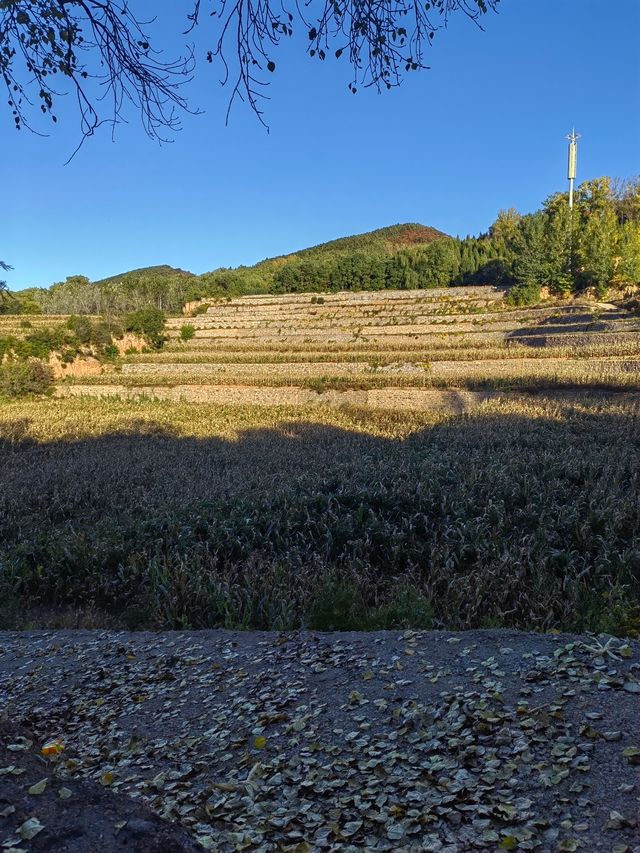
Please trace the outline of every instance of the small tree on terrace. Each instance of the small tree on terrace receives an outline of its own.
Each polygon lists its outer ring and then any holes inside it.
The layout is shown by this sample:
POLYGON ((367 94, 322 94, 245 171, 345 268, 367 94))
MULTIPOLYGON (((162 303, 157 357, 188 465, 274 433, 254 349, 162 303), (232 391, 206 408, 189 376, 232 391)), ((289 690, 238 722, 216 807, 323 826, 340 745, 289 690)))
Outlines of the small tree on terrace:
MULTIPOLYGON (((8 296, 8 292, 7 285, 5 280, 0 280, 0 310, 2 310, 2 306, 6 301, 8 296)), ((7 271, 13 268, 3 261, 0 261, 0 270, 7 271)))

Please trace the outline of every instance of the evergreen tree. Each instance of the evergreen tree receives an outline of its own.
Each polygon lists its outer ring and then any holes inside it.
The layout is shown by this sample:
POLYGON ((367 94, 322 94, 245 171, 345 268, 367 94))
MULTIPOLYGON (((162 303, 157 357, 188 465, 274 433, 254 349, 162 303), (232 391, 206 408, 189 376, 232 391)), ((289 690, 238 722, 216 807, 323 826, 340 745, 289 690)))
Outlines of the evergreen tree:
POLYGON ((524 217, 519 224, 518 230, 512 242, 515 253, 514 271, 516 284, 511 293, 512 300, 517 304, 525 304, 537 301, 540 297, 540 288, 547 280, 546 235, 546 216, 542 211, 524 217))
POLYGON ((614 278, 617 282, 628 284, 640 284, 640 224, 629 219, 618 230, 615 252, 615 267, 614 278))
POLYGON ((577 255, 579 285, 586 287, 595 287, 598 294, 603 296, 614 275, 617 231, 617 224, 615 214, 612 209, 599 209, 587 216, 586 223, 582 226, 579 236, 577 255))

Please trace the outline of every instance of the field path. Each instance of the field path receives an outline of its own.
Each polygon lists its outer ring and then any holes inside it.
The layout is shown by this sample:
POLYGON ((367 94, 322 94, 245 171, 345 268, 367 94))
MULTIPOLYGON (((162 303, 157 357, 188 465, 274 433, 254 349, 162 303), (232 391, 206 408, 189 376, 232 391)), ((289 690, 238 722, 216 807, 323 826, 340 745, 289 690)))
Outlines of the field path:
MULTIPOLYGON (((68 809, 70 822, 81 820, 72 807, 90 786, 126 806, 118 831, 128 833, 127 850, 188 850, 194 840, 211 850, 332 850, 439 851, 443 853, 509 850, 619 852, 640 850, 637 821, 640 753, 640 643, 610 638, 487 630, 461 633, 404 631, 331 634, 210 631, 147 633, 73 631, 7 632, 0 635, 0 707, 12 726, 24 728, 13 744, 0 744, 0 842, 18 838, 25 821, 35 819, 42 827, 22 850, 92 850, 85 834, 82 846, 59 846, 51 831, 68 809), (132 802, 172 821, 185 838, 160 847, 136 845, 134 828, 154 823, 131 815, 132 802), (67 789, 67 799, 26 791, 35 782, 38 747, 53 736, 64 740, 65 750, 38 770, 50 790, 67 789)), ((121 849, 103 842, 94 849, 121 849)))

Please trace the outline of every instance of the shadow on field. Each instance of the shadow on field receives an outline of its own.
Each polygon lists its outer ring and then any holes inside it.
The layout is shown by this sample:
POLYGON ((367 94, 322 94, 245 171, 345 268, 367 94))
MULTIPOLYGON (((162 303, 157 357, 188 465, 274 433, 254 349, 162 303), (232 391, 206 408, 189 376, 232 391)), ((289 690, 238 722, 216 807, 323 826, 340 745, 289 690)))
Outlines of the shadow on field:
POLYGON ((185 437, 144 419, 127 430, 94 438, 38 443, 30 439, 28 419, 0 425, 0 596, 4 623, 24 624, 26 610, 76 608, 105 615, 128 627, 373 628, 409 625, 456 628, 506 626, 534 629, 607 630, 618 633, 634 630, 640 571, 640 444, 635 409, 593 397, 574 403, 553 397, 531 415, 486 412, 425 427, 401 441, 367 434, 371 413, 349 412, 351 430, 294 421, 269 429, 246 429, 235 440, 185 437))
POLYGON ((570 340, 573 345, 586 345, 592 340, 591 336, 613 331, 615 327, 611 321, 630 318, 630 314, 623 309, 614 311, 607 311, 603 319, 595 319, 592 311, 577 312, 571 310, 565 311, 561 310, 553 316, 545 318, 534 325, 520 328, 506 334, 505 339, 533 347, 556 346, 562 346, 570 340), (563 342, 563 336, 572 336, 563 342), (585 337, 579 338, 579 333, 585 337))

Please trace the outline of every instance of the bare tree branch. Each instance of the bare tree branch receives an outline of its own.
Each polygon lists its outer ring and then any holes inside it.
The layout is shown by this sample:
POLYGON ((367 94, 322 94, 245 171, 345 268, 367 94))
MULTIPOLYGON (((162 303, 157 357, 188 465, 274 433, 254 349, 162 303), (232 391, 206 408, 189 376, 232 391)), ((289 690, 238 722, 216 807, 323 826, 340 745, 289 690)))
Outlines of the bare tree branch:
MULTIPOLYGON (((30 127, 30 116, 37 107, 55 122, 54 103, 63 90, 74 92, 80 117, 81 141, 92 135, 105 120, 113 125, 124 120, 124 106, 128 101, 138 107, 146 133, 158 140, 180 128, 179 113, 189 107, 180 87, 191 78, 195 68, 194 50, 187 48, 183 57, 168 62, 152 47, 149 28, 153 22, 139 20, 126 0, 0 0, 0 73, 9 94, 9 103, 16 127, 30 127), (107 99, 109 106, 104 116, 101 104, 107 99), (101 88, 95 93, 96 81, 101 88)), ((274 57, 281 42, 294 36, 294 26, 302 26, 308 54, 323 61, 331 55, 338 59, 346 52, 352 70, 349 88, 354 94, 359 86, 389 89, 399 85, 407 72, 426 68, 425 53, 438 31, 446 27, 451 15, 458 12, 479 25, 483 15, 496 10, 500 0, 309 0, 293 0, 290 9, 277 0, 206 0, 210 17, 218 21, 213 45, 206 55, 208 62, 219 61, 223 70, 221 84, 231 87, 227 116, 236 99, 246 102, 264 125, 262 103, 270 74, 277 70, 274 57)), ((191 0, 190 10, 185 10, 188 34, 199 24, 203 13, 202 0, 191 0)))
POLYGON ((41 112, 57 122, 53 104, 59 95, 58 84, 74 93, 77 101, 82 139, 91 136, 104 120, 114 124, 123 119, 123 105, 127 100, 138 106, 145 131, 153 138, 162 139, 164 133, 179 129, 179 111, 189 108, 179 87, 191 78, 195 65, 192 52, 174 61, 166 61, 153 49, 145 29, 151 22, 138 20, 125 0, 70 0, 0 0, 0 73, 7 89, 14 122, 17 128, 31 127, 30 116, 37 104, 41 112), (110 99, 108 118, 101 118, 98 112, 98 103, 110 99), (96 96, 91 81, 96 81, 102 89, 96 96))

